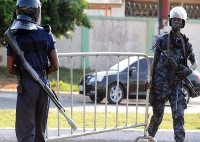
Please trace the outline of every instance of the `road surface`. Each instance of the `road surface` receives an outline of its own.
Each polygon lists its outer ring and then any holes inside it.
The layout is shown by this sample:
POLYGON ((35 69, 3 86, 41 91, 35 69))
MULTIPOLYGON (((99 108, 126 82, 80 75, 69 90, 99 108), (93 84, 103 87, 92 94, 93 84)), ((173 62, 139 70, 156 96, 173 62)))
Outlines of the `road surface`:
MULTIPOLYGON (((0 92, 0 109, 15 109, 16 107, 16 92, 0 92)), ((185 112, 186 113, 200 113, 200 97, 196 97, 198 98, 190 98, 190 101, 185 112)), ((83 109, 84 103, 84 99, 83 95, 80 95, 76 93, 73 96, 73 110, 76 111, 82 111, 83 109)), ((59 99, 64 107, 66 108, 64 109, 71 109, 71 95, 68 93, 61 93, 63 94, 59 95, 59 99)), ((86 95, 85 100, 85 105, 86 111, 94 111, 94 104, 86 95)), ((129 112, 134 111, 136 111, 136 100, 129 100, 129 104, 128 109, 129 112)), ((102 102, 97 104, 97 110, 100 112, 104 112, 105 110, 106 103, 105 98, 102 102)), ((145 100, 139 100, 138 107, 140 112, 145 112, 145 100)), ((123 100, 119 105, 118 110, 118 112, 124 112, 126 109, 126 105, 125 101, 127 100, 123 100)), ((107 110, 110 112, 112 112, 116 111, 116 105, 112 104, 108 104, 107 106, 107 110)), ((165 113, 171 113, 171 109, 168 102, 167 104, 166 102, 165 113)), ((51 101, 50 109, 52 109, 56 108, 56 106, 51 101)), ((150 106, 149 108, 149 112, 152 112, 152 110, 150 106)))

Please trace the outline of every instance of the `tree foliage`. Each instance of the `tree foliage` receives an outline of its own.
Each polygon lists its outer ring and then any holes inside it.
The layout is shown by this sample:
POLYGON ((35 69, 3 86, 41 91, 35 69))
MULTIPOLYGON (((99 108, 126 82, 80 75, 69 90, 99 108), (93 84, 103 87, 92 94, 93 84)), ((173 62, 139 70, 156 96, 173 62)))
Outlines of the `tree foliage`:
MULTIPOLYGON (((74 31, 76 26, 83 26, 88 28, 92 27, 89 19, 85 13, 83 13, 84 9, 88 7, 88 3, 84 0, 41 0, 42 4, 42 8, 41 17, 42 15, 41 21, 41 25, 49 24, 51 27, 52 31, 56 37, 60 37, 62 35, 66 37, 68 37, 68 32, 70 31, 74 31)), ((0 45, 2 45, 5 39, 4 39, 3 35, 6 30, 10 27, 13 21, 16 17, 15 11, 16 9, 16 0, 0 0, 0 35, 1 33, 0 40, 0 45)))
POLYGON ((0 0, 0 44, 1 46, 4 40, 4 33, 11 24, 13 20, 13 18, 15 14, 15 6, 16 2, 12 0, 0 0))

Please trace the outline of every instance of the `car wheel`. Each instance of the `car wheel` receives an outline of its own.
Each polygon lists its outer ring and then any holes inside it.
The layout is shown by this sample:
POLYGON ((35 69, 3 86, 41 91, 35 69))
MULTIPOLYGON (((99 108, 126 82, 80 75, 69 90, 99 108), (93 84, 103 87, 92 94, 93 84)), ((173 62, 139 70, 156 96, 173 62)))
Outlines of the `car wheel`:
POLYGON ((185 93, 185 98, 188 105, 190 97, 190 92, 188 88, 185 86, 183 86, 183 90, 182 88, 184 95, 185 93))
MULTIPOLYGON (((106 97, 97 97, 97 103, 99 103, 106 97)), ((95 96, 89 96, 90 100, 93 102, 95 102, 95 96)))
MULTIPOLYGON (((117 84, 115 83, 113 84, 112 84, 109 86, 107 99, 110 104, 116 104, 117 102, 117 84)), ((118 96, 118 102, 119 104, 122 100, 124 96, 124 91, 121 85, 119 83, 118 96)))

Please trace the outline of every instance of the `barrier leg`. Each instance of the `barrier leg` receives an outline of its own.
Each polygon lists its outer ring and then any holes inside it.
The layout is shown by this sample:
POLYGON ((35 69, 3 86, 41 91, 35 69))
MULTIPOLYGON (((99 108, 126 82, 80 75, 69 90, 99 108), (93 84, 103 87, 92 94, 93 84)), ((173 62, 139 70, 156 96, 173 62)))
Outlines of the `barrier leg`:
POLYGON ((149 136, 141 136, 137 137, 134 141, 134 142, 138 142, 139 139, 143 139, 144 141, 144 139, 148 140, 152 140, 149 142, 157 142, 153 137, 149 136))

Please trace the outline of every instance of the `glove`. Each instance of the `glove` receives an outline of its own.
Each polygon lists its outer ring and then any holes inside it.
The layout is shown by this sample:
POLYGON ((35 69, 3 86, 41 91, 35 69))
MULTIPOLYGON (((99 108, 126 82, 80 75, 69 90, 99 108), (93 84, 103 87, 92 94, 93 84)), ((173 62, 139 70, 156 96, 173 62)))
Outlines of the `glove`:
POLYGON ((181 65, 180 64, 180 69, 177 73, 178 78, 181 79, 182 79, 188 76, 192 73, 192 70, 189 68, 185 66, 181 65))

